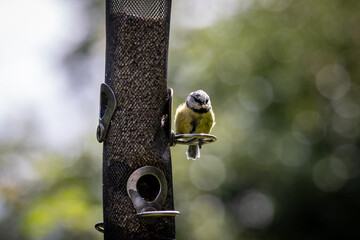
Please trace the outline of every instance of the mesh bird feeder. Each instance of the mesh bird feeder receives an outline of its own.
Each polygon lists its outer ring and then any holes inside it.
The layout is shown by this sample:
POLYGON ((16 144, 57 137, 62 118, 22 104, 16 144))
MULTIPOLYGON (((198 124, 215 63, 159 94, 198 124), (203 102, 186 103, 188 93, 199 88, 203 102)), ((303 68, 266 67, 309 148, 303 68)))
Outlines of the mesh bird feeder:
POLYGON ((103 201, 104 223, 97 225, 98 230, 104 231, 104 240, 127 239, 175 239, 175 222, 174 218, 179 212, 174 211, 171 160, 169 144, 169 119, 170 91, 167 86, 167 58, 168 52, 171 0, 106 0, 106 58, 105 81, 101 86, 100 95, 100 116, 97 137, 99 142, 103 142, 103 201))

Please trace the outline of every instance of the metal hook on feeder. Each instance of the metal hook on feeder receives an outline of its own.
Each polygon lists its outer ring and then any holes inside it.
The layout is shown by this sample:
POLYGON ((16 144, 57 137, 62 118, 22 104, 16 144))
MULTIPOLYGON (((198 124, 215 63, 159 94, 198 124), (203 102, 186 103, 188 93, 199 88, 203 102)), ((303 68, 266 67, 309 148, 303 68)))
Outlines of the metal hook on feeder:
POLYGON ((96 135, 97 139, 99 142, 103 142, 104 140, 110 124, 111 119, 116 109, 117 104, 115 95, 113 91, 106 83, 102 83, 100 89, 100 109, 99 124, 97 128, 96 135))

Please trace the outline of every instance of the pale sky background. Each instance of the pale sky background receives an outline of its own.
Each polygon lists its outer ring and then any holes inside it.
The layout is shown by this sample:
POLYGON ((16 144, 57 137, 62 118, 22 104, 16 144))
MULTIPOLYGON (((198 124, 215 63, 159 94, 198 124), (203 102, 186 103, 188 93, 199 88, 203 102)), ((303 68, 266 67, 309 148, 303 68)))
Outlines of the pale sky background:
POLYGON ((96 119, 96 115, 91 119, 87 116, 82 116, 77 112, 78 108, 76 98, 72 99, 66 96, 66 78, 64 70, 61 65, 61 57, 82 38, 80 8, 73 1, 39 0, 28 1, 24 0, 0 0, 0 127, 0 138, 14 138, 27 128, 23 123, 26 119, 41 125, 41 129, 34 125, 35 129, 26 129, 33 134, 34 140, 45 139, 50 147, 65 144, 87 132, 89 127, 96 119))
MULTIPOLYGON (((87 14, 80 1, 48 0, 0 0, 0 137, 0 141, 16 139, 23 137, 25 131, 29 133, 34 142, 54 150, 63 150, 70 146, 81 137, 87 137, 93 133, 95 140, 95 132, 98 119, 99 86, 104 80, 104 67, 105 36, 100 40, 93 53, 93 60, 89 62, 89 69, 92 73, 91 78, 86 83, 86 91, 81 95, 74 96, 74 93, 69 92, 69 84, 64 67, 61 63, 62 57, 84 38, 88 29, 87 14), (28 121, 32 124, 24 124, 28 121)), ((230 17, 238 10, 245 10, 253 4, 253 0, 174 0, 172 8, 171 30, 172 34, 180 29, 187 28, 203 28, 209 26, 224 17, 230 17)))

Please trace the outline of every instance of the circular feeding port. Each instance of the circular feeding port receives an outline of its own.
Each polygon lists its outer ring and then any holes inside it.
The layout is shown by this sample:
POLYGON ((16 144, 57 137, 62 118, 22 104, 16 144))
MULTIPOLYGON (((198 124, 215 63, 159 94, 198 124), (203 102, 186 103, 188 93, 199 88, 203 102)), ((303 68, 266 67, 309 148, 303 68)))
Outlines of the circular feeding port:
POLYGON ((148 174, 139 178, 139 179, 136 186, 138 192, 142 198, 146 201, 153 201, 156 199, 160 192, 160 183, 158 179, 158 178, 153 175, 149 174, 148 174))

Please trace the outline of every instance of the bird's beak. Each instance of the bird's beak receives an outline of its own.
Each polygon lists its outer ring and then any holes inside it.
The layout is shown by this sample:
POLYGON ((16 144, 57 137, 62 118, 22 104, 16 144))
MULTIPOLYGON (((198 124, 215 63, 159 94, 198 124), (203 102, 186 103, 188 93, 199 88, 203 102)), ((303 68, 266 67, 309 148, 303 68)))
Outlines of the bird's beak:
POLYGON ((209 107, 206 105, 201 105, 202 109, 207 109, 209 107))

